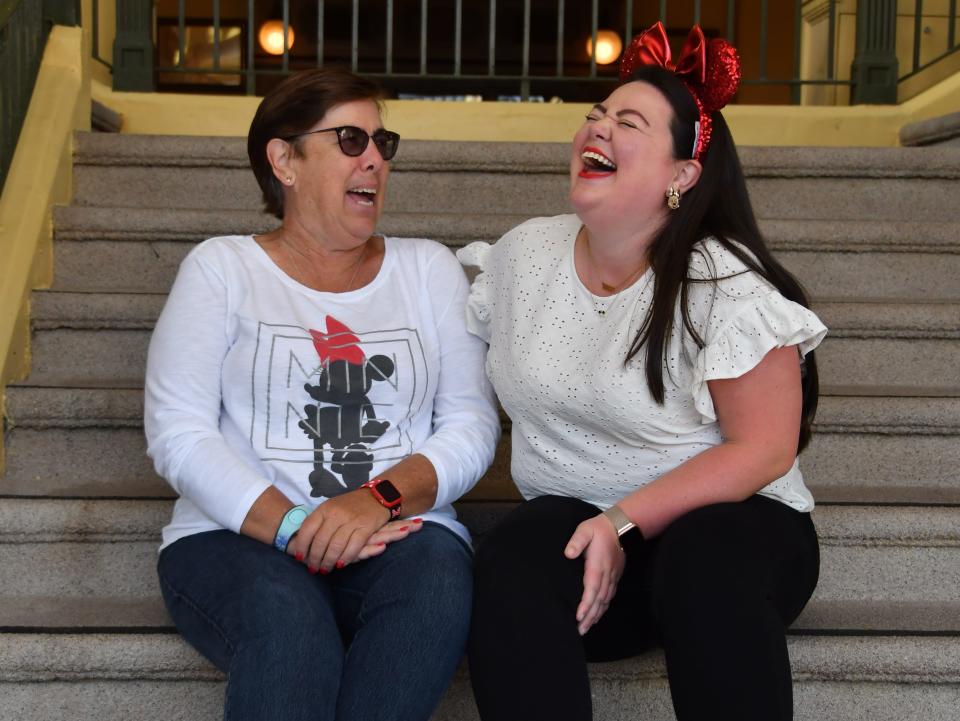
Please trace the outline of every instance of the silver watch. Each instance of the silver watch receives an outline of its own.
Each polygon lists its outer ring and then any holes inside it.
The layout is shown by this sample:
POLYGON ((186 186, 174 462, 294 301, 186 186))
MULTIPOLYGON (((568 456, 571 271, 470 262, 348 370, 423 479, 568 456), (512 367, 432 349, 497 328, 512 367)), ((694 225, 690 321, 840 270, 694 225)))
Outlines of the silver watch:
POLYGON ((618 505, 614 504, 604 511, 603 515, 607 517, 612 524, 618 536, 621 537, 635 527, 635 525, 618 505))

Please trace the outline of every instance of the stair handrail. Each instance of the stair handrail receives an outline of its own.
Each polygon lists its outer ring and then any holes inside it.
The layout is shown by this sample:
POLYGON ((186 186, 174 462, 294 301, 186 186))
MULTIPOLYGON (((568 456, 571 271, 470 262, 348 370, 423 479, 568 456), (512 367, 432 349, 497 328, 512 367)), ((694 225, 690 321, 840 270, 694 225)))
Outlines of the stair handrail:
POLYGON ((5 413, 5 388, 7 383, 24 378, 29 371, 29 296, 32 289, 49 286, 52 279, 52 210, 54 205, 67 203, 71 195, 71 167, 74 131, 90 129, 90 77, 81 28, 55 25, 49 34, 3 190, 0 194, 0 410, 5 428, 0 433, 0 474, 4 468, 4 432, 11 421, 5 413))

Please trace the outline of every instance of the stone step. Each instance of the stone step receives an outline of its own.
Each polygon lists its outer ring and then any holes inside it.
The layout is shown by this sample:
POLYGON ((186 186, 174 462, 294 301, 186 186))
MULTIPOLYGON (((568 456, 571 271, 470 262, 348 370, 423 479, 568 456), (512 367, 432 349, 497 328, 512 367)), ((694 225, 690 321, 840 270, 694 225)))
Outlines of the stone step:
MULTIPOLYGON (((161 528, 169 520, 170 500, 82 500, 2 498, 0 506, 0 599, 58 598, 73 599, 104 596, 107 588, 110 598, 140 600, 158 596, 155 568, 161 528)), ((821 578, 814 597, 824 603, 852 602, 946 604, 939 615, 960 606, 960 506, 899 506, 821 505, 813 512, 821 543, 821 578)), ((462 503, 458 505, 462 520, 479 540, 511 503, 462 503)), ((821 622, 832 622, 826 608, 819 609, 821 622)))
MULTIPOLYGON (((888 148, 772 148, 744 147, 740 151, 755 209, 760 217, 794 218, 956 221, 960 216, 960 209, 952 200, 960 170, 960 149, 888 148)), ((244 139, 159 136, 119 136, 108 140, 93 134, 79 134, 75 148, 75 205, 102 205, 107 198, 112 206, 163 208, 215 208, 257 210, 261 207, 260 194, 247 164, 244 139)), ((483 213, 497 207, 498 212, 548 216, 566 210, 570 146, 565 143, 472 143, 432 141, 407 141, 393 164, 386 209, 413 212, 421 210, 427 197, 431 206, 455 212, 483 213)))
MULTIPOLYGON (((813 303, 814 310, 830 330, 829 337, 870 339, 901 338, 948 340, 960 338, 960 302, 914 300, 854 302, 852 301, 818 300, 813 303)), ((71 329, 152 329, 166 299, 166 294, 129 292, 75 292, 54 290, 33 292, 31 306, 31 319, 34 330, 71 329)))
MULTIPOLYGON (((931 313, 931 326, 917 325, 906 338, 897 328, 890 332, 882 328, 862 329, 854 327, 852 335, 837 334, 828 336, 817 352, 820 379, 823 384, 842 385, 869 384, 945 388, 960 386, 960 338, 950 337, 952 330, 944 335, 938 327, 939 313, 931 313)), ((108 383, 122 387, 142 387, 151 330, 141 328, 41 328, 34 330, 31 343, 32 368, 29 380, 32 385, 77 387, 98 386, 108 383)))
MULTIPOLYGON (((58 718, 96 718, 100 721, 127 721, 133 707, 142 721, 213 720, 223 717, 223 676, 176 635, 171 633, 3 634, 0 645, 0 714, 25 721, 58 718)), ((789 636, 788 641, 794 680, 794 704, 796 721, 869 718, 873 721, 953 721, 960 702, 960 639, 954 636, 855 636, 789 636)), ((590 665, 595 717, 607 721, 672 721, 674 717, 668 691, 662 652, 651 652, 634 659, 590 665)), ((478 721, 464 663, 458 671, 431 721, 478 721)))
MULTIPOLYGON (((813 441, 800 459, 805 478, 818 501, 873 503, 960 503, 960 389, 952 389, 949 396, 902 396, 903 390, 867 387, 823 389, 813 441)), ((54 388, 19 385, 7 388, 8 462, 5 478, 0 479, 0 494, 10 496, 47 497, 172 497, 171 488, 155 474, 146 454, 142 426, 142 393, 141 389, 95 388, 54 388)), ((509 472, 510 443, 509 420, 504 417, 504 431, 494 464, 469 497, 479 500, 514 499, 518 497, 509 472)))
MULTIPOLYGON (((139 631, 173 631, 174 627, 160 596, 157 592, 151 597, 137 598, 87 595, 80 597, 44 596, 0 597, 0 629, 20 633, 44 633, 122 631, 127 633, 139 631)), ((791 627, 792 633, 826 633, 867 632, 881 634, 960 634, 960 602, 890 602, 860 599, 829 601, 813 598, 791 627)))
MULTIPOLYGON (((955 223, 920 221, 915 222, 763 219, 760 226, 776 254, 800 278, 815 297, 829 298, 960 299, 960 236, 955 223)), ((58 209, 55 217, 57 244, 54 288, 66 291, 167 292, 181 260, 195 243, 207 237, 233 233, 261 232, 276 226, 276 220, 255 211, 137 209, 74 206, 58 209)), ((456 248, 475 240, 493 241, 530 214, 401 213, 386 213, 380 225, 384 233, 401 237, 431 237, 456 248)))

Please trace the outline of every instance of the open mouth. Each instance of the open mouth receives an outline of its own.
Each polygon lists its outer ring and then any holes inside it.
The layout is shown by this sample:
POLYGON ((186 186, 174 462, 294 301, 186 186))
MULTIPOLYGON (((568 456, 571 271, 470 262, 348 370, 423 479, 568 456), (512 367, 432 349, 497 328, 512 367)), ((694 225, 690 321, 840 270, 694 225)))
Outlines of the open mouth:
POLYGON ((346 193, 355 199, 362 205, 370 206, 374 205, 377 192, 376 188, 368 188, 360 187, 356 188, 351 188, 346 193))
POLYGON ((578 176, 587 178, 596 177, 604 177, 616 172, 617 168, 616 164, 599 149, 592 147, 585 147, 580 156, 583 167, 578 176))

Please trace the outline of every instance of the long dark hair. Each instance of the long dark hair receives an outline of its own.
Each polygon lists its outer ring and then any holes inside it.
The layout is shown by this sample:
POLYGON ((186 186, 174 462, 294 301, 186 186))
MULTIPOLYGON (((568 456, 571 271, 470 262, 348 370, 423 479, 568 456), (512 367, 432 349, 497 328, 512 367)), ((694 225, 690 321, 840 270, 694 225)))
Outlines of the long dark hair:
MULTIPOLYGON (((698 183, 683 196, 679 209, 670 212, 667 221, 649 247, 648 260, 654 272, 653 302, 628 351, 626 362, 646 348, 646 380, 653 399, 663 405, 665 393, 663 374, 668 354, 668 344, 673 331, 675 308, 680 304, 684 328, 700 349, 705 345, 690 317, 688 304, 691 284, 705 281, 688 276, 690 259, 697 243, 712 236, 748 268, 774 285, 785 298, 807 307, 810 303, 799 282, 772 255, 761 236, 751 205, 742 169, 728 126, 720 112, 712 114, 712 138, 701 158, 702 170, 698 183)), ((656 66, 640 66, 627 82, 643 81, 658 89, 674 110, 671 128, 675 159, 692 158, 698 109, 687 87, 671 72, 656 66)), ((797 452, 802 451, 808 444, 817 407, 819 387, 814 352, 806 354, 802 377, 802 414, 797 452)))

